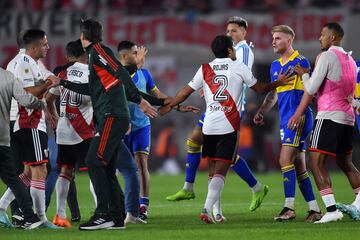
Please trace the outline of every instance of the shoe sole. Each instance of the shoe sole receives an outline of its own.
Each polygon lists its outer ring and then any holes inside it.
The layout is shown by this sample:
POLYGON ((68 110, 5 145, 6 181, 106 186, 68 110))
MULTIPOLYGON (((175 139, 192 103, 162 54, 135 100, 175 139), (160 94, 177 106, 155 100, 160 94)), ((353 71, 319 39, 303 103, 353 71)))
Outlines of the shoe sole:
POLYGON ((339 218, 335 220, 324 222, 320 222, 320 220, 313 223, 316 224, 320 224, 334 222, 341 221, 343 217, 342 217, 340 218, 339 218))
POLYGON ((110 229, 108 228, 113 227, 114 223, 112 221, 110 222, 106 222, 102 224, 94 226, 80 227, 79 226, 79 230, 93 230, 106 229, 110 229))
POLYGON ((312 217, 309 219, 310 218, 305 219, 305 222, 312 223, 313 223, 320 220, 322 217, 322 215, 317 215, 319 216, 312 217))
POLYGON ((126 229, 126 226, 118 227, 113 226, 105 229, 108 230, 122 230, 126 229))
POLYGON ((40 222, 36 222, 32 224, 27 228, 24 230, 30 230, 38 228, 40 225, 41 227, 42 221, 38 221, 40 222))
POLYGON ((216 223, 221 224, 223 224, 227 221, 223 218, 219 220, 215 219, 216 223))
POLYGON ((140 219, 141 220, 138 219, 136 220, 127 220, 129 221, 125 220, 124 223, 125 225, 132 224, 147 224, 147 221, 140 219))
POLYGON ((294 220, 296 219, 296 215, 295 217, 293 217, 285 219, 277 217, 274 218, 274 220, 278 222, 282 222, 294 220))
POLYGON ((68 224, 54 223, 53 221, 53 224, 59 227, 68 228, 72 228, 72 227, 71 223, 70 225, 68 224))
POLYGON ((186 200, 191 200, 195 199, 195 195, 194 197, 188 197, 184 198, 172 199, 166 198, 167 201, 176 202, 186 200))

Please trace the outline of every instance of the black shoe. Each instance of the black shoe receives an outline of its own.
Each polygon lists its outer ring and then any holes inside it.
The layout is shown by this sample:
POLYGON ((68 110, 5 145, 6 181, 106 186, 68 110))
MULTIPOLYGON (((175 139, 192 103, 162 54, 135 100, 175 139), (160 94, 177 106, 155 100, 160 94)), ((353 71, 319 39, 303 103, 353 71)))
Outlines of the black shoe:
POLYGON ((108 214, 94 214, 88 221, 82 224, 80 224, 79 229, 80 230, 91 230, 106 229, 110 227, 114 226, 114 223, 108 214))
POLYGON ((20 213, 12 215, 12 224, 16 227, 20 227, 24 222, 24 216, 20 213))
POLYGON ((80 222, 81 218, 80 216, 72 216, 71 221, 72 222, 80 222))
POLYGON ((117 219, 113 219, 114 225, 106 229, 113 230, 119 230, 124 229, 126 228, 124 224, 124 220, 117 219))
POLYGON ((139 218, 145 221, 147 220, 148 216, 148 212, 146 207, 142 206, 139 208, 139 218))
POLYGON ((43 223, 39 218, 38 216, 34 214, 32 217, 25 219, 24 218, 23 224, 18 228, 20 229, 24 229, 29 230, 34 229, 38 227, 43 223))

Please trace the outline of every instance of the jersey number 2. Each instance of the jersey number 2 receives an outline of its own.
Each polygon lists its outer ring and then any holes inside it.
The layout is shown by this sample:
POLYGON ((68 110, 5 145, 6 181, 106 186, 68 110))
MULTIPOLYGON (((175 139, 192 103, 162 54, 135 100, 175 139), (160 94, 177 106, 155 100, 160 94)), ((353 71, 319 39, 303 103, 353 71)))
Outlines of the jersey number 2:
POLYGON ((228 95, 224 93, 226 90, 228 86, 228 80, 226 76, 222 75, 216 75, 213 80, 213 84, 220 85, 219 87, 213 96, 213 100, 216 101, 227 101, 229 97, 228 95))

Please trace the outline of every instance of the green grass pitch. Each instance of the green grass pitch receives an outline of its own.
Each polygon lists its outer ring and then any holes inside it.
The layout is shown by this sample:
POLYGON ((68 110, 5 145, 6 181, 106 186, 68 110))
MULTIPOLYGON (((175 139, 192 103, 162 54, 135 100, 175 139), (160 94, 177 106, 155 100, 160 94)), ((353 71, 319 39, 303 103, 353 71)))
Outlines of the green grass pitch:
MULTIPOLYGON (((26 231, 0 228, 0 240, 10 239, 14 240, 31 239, 38 240, 42 239, 47 240, 57 239, 61 240, 74 239, 102 239, 106 240, 115 239, 150 240, 154 239, 158 240, 163 239, 175 240, 180 239, 192 240, 203 239, 238 239, 244 240, 249 239, 253 240, 262 239, 272 240, 285 239, 318 239, 325 240, 334 239, 341 240, 360 239, 360 222, 353 221, 346 216, 340 222, 321 225, 312 224, 303 222, 306 215, 307 207, 298 189, 296 195, 296 209, 297 217, 295 221, 284 223, 274 222, 273 217, 283 208, 283 197, 282 180, 280 172, 265 174, 257 174, 258 179, 270 186, 270 191, 262 206, 254 212, 249 212, 248 208, 251 200, 251 191, 233 172, 228 175, 222 197, 223 214, 228 218, 226 224, 206 225, 199 220, 199 214, 205 200, 207 189, 207 177, 205 173, 198 174, 195 187, 196 195, 195 200, 176 202, 167 202, 164 197, 174 193, 182 187, 184 176, 166 176, 152 175, 149 218, 147 225, 129 225, 126 230, 106 230, 87 232, 78 230, 78 224, 74 224, 72 229, 55 230, 41 229, 26 231)), ((89 182, 87 174, 77 174, 76 179, 80 206, 82 215, 82 221, 88 220, 93 210, 93 201, 89 191, 89 182)), ((331 173, 337 201, 348 203, 353 201, 354 196, 345 177, 339 173, 331 173)), ((52 220, 55 210, 55 193, 47 214, 48 218, 52 220)), ((324 206, 317 192, 317 200, 324 211, 324 206)), ((4 192, 5 186, 1 181, 0 186, 0 193, 4 192)))

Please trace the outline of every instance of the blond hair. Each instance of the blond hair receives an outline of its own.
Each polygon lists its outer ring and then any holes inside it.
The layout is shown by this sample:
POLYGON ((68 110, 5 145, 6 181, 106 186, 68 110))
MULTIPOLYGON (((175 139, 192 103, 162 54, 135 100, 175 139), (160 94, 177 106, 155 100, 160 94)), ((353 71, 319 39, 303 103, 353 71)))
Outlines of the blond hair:
POLYGON ((271 32, 271 34, 273 34, 276 32, 279 32, 287 34, 292 36, 292 38, 295 38, 295 33, 291 27, 287 25, 279 25, 272 27, 271 32))

